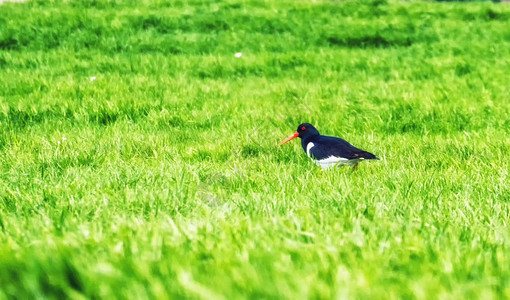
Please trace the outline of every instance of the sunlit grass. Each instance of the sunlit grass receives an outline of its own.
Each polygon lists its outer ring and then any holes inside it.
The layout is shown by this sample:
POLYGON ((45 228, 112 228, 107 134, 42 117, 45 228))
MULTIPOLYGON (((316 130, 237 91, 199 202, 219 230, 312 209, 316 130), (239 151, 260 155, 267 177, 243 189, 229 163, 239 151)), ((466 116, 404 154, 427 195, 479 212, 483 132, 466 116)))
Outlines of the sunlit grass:
POLYGON ((419 298, 510 298, 510 249, 508 223, 510 216, 509 162, 510 132, 508 73, 510 69, 510 7, 492 3, 359 2, 169 1, 75 1, 68 3, 35 1, 0 4, 0 298, 201 298, 205 299, 268 298, 419 298), (275 147, 302 122, 312 122, 322 134, 338 136, 381 157, 381 161, 362 163, 354 173, 349 167, 323 172, 306 157, 298 141, 275 147))

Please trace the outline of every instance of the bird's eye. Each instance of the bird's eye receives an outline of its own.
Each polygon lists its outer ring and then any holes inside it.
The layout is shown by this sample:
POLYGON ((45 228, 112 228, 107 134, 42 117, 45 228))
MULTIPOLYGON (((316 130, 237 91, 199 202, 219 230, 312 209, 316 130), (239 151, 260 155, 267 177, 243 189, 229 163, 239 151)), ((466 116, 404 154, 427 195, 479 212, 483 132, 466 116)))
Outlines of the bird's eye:
POLYGON ((307 128, 303 126, 301 129, 304 130, 307 128))

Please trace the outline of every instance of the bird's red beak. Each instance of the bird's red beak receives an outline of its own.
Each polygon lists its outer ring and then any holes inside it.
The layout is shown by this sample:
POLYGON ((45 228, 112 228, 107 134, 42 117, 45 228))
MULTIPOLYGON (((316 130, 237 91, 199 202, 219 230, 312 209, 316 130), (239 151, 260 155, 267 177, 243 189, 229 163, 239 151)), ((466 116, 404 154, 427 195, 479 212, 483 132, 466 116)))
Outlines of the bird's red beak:
POLYGON ((300 133, 296 132, 290 136, 286 138, 277 145, 280 146, 299 136, 299 134, 300 133))

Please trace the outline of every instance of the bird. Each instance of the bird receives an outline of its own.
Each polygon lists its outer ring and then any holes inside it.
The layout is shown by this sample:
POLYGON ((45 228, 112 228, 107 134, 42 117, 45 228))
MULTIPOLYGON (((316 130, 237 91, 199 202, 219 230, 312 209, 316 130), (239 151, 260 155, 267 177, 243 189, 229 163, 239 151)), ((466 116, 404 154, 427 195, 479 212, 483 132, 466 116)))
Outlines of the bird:
POLYGON ((346 165, 351 166, 355 169, 357 168, 359 162, 365 160, 376 160, 380 159, 373 154, 355 147, 342 138, 321 135, 317 129, 312 124, 306 123, 301 123, 298 127, 296 132, 279 143, 278 147, 297 137, 301 138, 301 142, 303 149, 308 157, 324 170, 334 167, 342 166, 346 165))

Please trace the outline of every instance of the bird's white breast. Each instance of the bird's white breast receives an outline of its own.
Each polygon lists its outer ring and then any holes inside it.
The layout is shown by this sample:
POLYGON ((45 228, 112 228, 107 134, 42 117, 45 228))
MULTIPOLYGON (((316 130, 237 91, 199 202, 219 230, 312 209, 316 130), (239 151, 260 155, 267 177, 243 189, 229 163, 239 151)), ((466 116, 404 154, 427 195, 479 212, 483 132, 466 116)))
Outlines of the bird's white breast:
POLYGON ((311 155, 310 153, 311 149, 315 146, 313 142, 309 142, 306 148, 306 152, 307 156, 311 158, 317 165, 324 169, 328 169, 332 167, 338 166, 349 165, 353 165, 359 160, 350 160, 346 158, 341 157, 331 156, 327 158, 319 160, 314 159, 311 155))
POLYGON ((310 142, 307 144, 306 151, 307 156, 311 158, 310 152, 311 148, 315 147, 314 146, 314 143, 310 142))
POLYGON ((333 156, 320 160, 316 160, 316 164, 324 169, 328 169, 332 167, 339 166, 348 165, 352 165, 353 163, 354 162, 345 158, 333 156))

